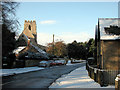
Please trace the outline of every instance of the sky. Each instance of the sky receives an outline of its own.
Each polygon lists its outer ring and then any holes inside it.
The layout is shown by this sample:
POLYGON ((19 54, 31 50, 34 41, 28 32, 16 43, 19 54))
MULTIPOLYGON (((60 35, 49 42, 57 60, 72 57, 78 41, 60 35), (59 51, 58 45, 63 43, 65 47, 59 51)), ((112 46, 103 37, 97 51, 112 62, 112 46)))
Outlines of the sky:
POLYGON ((18 28, 20 29, 19 32, 20 33, 23 31, 24 27, 24 21, 27 20, 36 20, 37 28, 37 40, 39 44, 44 45, 48 45, 46 44, 52 42, 53 38, 52 40, 53 33, 55 36, 55 41, 59 40, 63 40, 66 43, 70 43, 74 41, 75 40, 78 42, 83 42, 87 41, 91 38, 94 38, 95 36, 95 26, 98 22, 98 18, 117 18, 118 16, 118 2, 20 2, 20 4, 18 8, 17 9, 16 14, 21 26, 18 28))

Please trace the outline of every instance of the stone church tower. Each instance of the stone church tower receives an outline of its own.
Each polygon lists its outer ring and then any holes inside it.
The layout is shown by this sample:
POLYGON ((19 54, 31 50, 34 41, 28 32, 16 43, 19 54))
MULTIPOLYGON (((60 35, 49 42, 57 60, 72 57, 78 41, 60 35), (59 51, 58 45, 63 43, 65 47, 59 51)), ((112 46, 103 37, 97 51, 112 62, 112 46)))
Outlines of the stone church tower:
POLYGON ((24 29, 20 36, 19 37, 17 41, 18 41, 17 47, 18 46, 27 46, 27 42, 28 42, 26 39, 26 35, 27 37, 28 38, 30 39, 30 43, 31 41, 35 46, 37 43, 37 34, 36 25, 36 21, 35 20, 31 21, 27 20, 29 21, 25 20, 24 25, 24 29))
POLYGON ((36 25, 36 21, 28 21, 30 20, 27 21, 25 20, 23 33, 29 38, 32 39, 34 39, 37 44, 37 36, 36 25))

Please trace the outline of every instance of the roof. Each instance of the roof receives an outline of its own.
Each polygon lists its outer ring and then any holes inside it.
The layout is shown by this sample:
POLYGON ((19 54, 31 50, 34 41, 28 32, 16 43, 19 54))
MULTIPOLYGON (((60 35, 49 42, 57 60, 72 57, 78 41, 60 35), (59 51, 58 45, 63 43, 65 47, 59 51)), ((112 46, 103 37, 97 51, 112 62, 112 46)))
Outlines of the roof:
POLYGON ((23 47, 19 47, 12 52, 17 54, 25 48, 27 46, 21 46, 23 47))
POLYGON ((100 39, 103 40, 111 40, 120 39, 120 29, 119 22, 120 18, 99 18, 99 22, 98 20, 99 24, 98 27, 99 25, 99 29, 98 29, 100 32, 100 39))

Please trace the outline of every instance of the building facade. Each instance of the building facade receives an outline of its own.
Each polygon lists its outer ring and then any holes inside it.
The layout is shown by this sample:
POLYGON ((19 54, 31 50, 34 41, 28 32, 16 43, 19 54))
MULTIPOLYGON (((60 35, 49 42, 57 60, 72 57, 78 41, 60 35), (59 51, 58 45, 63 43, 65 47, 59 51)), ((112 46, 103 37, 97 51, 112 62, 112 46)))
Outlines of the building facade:
POLYGON ((112 70, 120 70, 120 64, 119 66, 120 62, 120 28, 119 23, 118 23, 120 19, 116 18, 113 19, 109 18, 100 18, 98 21, 98 26, 96 28, 96 39, 97 43, 96 41, 97 51, 97 67, 101 69, 112 70))

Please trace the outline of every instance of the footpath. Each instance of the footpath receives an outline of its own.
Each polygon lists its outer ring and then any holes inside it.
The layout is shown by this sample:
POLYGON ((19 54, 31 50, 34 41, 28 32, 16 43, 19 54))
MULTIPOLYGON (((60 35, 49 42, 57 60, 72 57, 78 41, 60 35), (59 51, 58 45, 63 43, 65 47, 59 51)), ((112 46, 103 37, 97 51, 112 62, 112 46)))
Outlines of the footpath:
POLYGON ((86 66, 78 68, 77 69, 66 75, 63 75, 61 78, 57 79, 54 83, 53 82, 49 88, 115 88, 115 86, 112 86, 102 87, 96 82, 88 76, 88 73, 86 69, 86 66))

